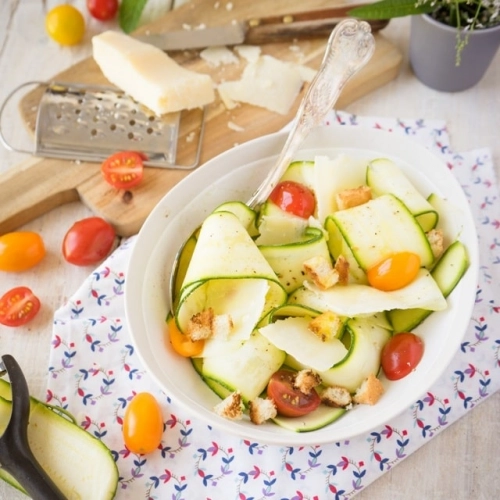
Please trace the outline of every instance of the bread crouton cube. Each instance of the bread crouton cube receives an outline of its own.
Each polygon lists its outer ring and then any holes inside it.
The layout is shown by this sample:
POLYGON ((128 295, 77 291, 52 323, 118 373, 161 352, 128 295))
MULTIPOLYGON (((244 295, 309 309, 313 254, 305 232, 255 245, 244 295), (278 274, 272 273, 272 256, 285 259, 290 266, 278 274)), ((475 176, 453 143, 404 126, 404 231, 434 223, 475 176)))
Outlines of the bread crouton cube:
POLYGON ((349 263, 343 255, 339 255, 335 262, 334 268, 338 275, 338 284, 343 285, 347 285, 349 281, 349 263))
POLYGON ((384 388, 381 382, 372 372, 363 382, 356 392, 353 397, 353 403, 373 405, 376 404, 384 392, 384 388))
POLYGON ((326 311, 310 321, 308 328, 317 336, 324 342, 332 339, 337 337, 339 332, 343 325, 343 321, 336 314, 331 311, 326 311))
POLYGON ((343 210, 364 204, 365 203, 372 199, 371 188, 367 186, 359 186, 359 187, 350 189, 346 189, 336 194, 336 201, 338 210, 343 210))
POLYGON ((435 260, 443 253, 444 249, 444 238, 443 233, 441 229, 432 229, 426 233, 427 238, 431 247, 435 260))
POLYGON ((233 324, 230 315, 215 315, 211 307, 192 316, 187 326, 186 334, 191 341, 204 340, 217 336, 222 336, 227 337, 231 331, 233 324))
POLYGON ((257 425, 260 425, 266 421, 273 418, 277 417, 277 411, 276 406, 273 400, 269 398, 264 399, 258 397, 253 400, 249 402, 249 414, 251 422, 257 425))
POLYGON ((348 406, 352 403, 352 398, 350 392, 346 388, 338 386, 329 386, 323 390, 320 396, 321 402, 327 406, 339 408, 344 408, 348 406))
POLYGON ((310 369, 303 369, 296 373, 294 381, 294 387, 300 391, 304 394, 308 394, 317 386, 322 383, 321 377, 310 369))
POLYGON ((333 267, 331 261, 321 256, 316 256, 309 259, 302 264, 307 277, 317 286, 322 289, 325 290, 334 286, 338 281, 339 277, 337 272, 333 267))
POLYGON ((214 407, 215 413, 225 418, 232 420, 238 420, 242 419, 244 406, 242 400, 241 395, 237 390, 228 396, 214 407))

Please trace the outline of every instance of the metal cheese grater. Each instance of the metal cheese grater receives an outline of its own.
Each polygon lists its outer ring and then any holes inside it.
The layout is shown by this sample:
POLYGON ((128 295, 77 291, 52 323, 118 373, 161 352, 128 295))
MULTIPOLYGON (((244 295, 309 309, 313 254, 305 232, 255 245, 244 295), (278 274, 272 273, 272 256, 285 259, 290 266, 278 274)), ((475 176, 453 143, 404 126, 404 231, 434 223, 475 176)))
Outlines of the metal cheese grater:
POLYGON ((179 165, 176 160, 182 113, 178 112, 158 116, 123 92, 113 87, 56 82, 27 82, 16 88, 6 99, 0 109, 0 140, 8 150, 36 155, 37 156, 96 162, 101 162, 115 152, 128 150, 140 152, 148 159, 144 162, 147 166, 180 169, 191 169, 198 166, 205 123, 205 109, 199 109, 199 128, 195 134, 190 134, 189 139, 199 136, 193 161, 190 165, 179 165), (1 115, 8 101, 20 88, 29 85, 41 85, 46 87, 39 104, 36 122, 34 151, 27 151, 13 147, 6 140, 1 129, 1 115))

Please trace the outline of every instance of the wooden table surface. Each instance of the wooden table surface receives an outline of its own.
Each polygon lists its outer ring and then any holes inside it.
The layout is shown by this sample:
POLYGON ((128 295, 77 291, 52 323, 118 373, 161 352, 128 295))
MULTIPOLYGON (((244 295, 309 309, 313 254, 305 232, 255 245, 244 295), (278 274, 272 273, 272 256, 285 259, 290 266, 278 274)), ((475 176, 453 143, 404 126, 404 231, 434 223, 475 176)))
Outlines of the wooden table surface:
MULTIPOLYGON (((357 495, 359 499, 419 500, 424 499, 492 499, 498 496, 500 481, 498 451, 500 443, 500 393, 491 397, 357 495)), ((395 81, 347 106, 344 110, 361 115, 437 119, 446 119, 455 151, 463 151, 483 147, 491 147, 497 171, 500 176, 500 52, 482 81, 475 88, 456 94, 439 93, 423 86, 413 75, 407 60, 409 32, 409 19, 392 20, 383 32, 386 37, 402 48, 405 57, 401 73, 395 81)), ((19 284, 29 286, 41 298, 43 305, 41 312, 28 326, 15 329, 0 326, 0 354, 10 353, 19 360, 25 372, 31 393, 44 400, 53 314, 76 290, 93 268, 72 266, 63 260, 60 248, 64 234, 75 220, 91 215, 85 205, 75 202, 54 210, 22 228, 41 233, 46 244, 47 256, 34 270, 17 274, 0 273, 0 294, 19 284)), ((90 19, 85 43, 72 48, 61 48, 49 39, 44 30, 44 17, 47 10, 61 2, 56 0, 3 0, 0 5, 0 104, 15 86, 31 80, 46 80, 91 54, 90 35, 114 24, 101 25, 90 19)), ((19 146, 29 147, 30 140, 14 107, 7 108, 1 125, 19 146)), ((0 174, 28 159, 29 155, 10 152, 0 146, 0 174)), ((0 483, 0 500, 27 498, 4 483, 0 483)), ((74 4, 85 13, 85 0, 74 0, 74 4)))

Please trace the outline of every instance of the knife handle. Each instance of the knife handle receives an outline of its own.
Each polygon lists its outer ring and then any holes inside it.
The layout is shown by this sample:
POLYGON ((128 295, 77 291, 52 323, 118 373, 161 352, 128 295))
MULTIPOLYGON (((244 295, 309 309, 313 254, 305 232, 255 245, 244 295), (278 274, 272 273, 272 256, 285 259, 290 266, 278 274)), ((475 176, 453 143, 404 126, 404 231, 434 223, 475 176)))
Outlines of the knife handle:
MULTIPOLYGON (((343 19, 347 17, 347 13, 354 8, 363 4, 357 5, 346 5, 324 9, 305 11, 289 14, 250 18, 245 23, 246 36, 245 37, 245 43, 256 44, 285 41, 296 38, 300 39, 316 37, 328 37, 331 33, 334 27, 343 19)), ((385 27, 389 23, 389 19, 381 19, 377 20, 366 20, 370 25, 373 32, 377 31, 385 27)))
MULTIPOLYGON (((281 15, 278 23, 267 22, 267 20, 261 24, 254 25, 251 20, 247 22, 246 26, 245 43, 250 44, 259 44, 275 42, 282 42, 297 39, 307 39, 317 37, 328 37, 331 33, 333 29, 344 17, 338 17, 300 21, 283 22, 281 15)), ((387 26, 390 20, 366 20, 370 25, 373 33, 387 26)))

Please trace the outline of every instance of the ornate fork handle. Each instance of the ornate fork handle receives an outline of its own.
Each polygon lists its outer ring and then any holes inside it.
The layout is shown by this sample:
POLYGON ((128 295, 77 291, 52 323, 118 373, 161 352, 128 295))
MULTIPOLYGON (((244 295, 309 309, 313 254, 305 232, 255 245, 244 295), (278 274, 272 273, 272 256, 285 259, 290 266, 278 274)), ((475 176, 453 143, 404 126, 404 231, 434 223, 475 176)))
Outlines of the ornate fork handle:
POLYGON ((333 107, 343 89, 352 76, 368 62, 374 51, 375 43, 370 26, 367 22, 353 19, 346 19, 337 24, 330 36, 320 68, 312 82, 298 110, 290 133, 277 161, 264 180, 254 193, 248 203, 250 207, 256 208, 266 200, 280 179, 301 144, 313 128, 320 125, 327 114, 333 107))

